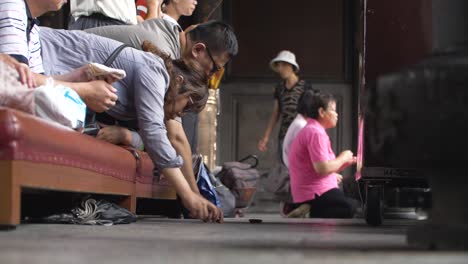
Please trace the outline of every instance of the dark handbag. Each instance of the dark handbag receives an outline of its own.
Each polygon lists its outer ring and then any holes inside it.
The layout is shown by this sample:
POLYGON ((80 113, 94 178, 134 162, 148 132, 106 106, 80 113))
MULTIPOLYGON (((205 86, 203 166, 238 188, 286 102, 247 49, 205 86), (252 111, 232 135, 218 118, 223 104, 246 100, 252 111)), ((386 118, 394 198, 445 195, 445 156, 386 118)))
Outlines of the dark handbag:
POLYGON ((223 163, 222 170, 216 175, 225 186, 230 189, 236 198, 236 208, 242 208, 247 207, 251 204, 254 195, 256 191, 256 187, 258 180, 260 177, 258 170, 254 168, 258 165, 258 157, 254 155, 250 155, 240 160, 232 162, 227 162, 223 163), (248 160, 253 161, 253 164, 247 163, 248 160))

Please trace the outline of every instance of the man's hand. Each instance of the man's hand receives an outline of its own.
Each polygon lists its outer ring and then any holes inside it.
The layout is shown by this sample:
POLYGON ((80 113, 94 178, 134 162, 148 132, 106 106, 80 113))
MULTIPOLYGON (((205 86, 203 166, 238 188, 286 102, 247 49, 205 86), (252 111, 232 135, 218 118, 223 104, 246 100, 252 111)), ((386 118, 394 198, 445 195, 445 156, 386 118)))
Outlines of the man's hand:
POLYGON ((215 222, 222 223, 224 219, 223 218, 223 212, 217 207, 207 200, 201 196, 194 193, 192 193, 188 199, 182 201, 185 207, 190 211, 191 217, 203 220, 205 222, 215 222))
POLYGON ((125 146, 131 145, 131 135, 130 131, 126 128, 118 126, 106 126, 102 128, 101 128, 98 133, 96 137, 98 139, 106 141, 113 144, 120 145, 127 145, 125 146))
POLYGON ((116 94, 117 90, 110 85, 107 82, 100 80, 93 81, 84 83, 80 83, 76 90, 76 91, 90 109, 98 113, 103 112, 108 110, 115 105, 116 101, 118 98, 116 94))

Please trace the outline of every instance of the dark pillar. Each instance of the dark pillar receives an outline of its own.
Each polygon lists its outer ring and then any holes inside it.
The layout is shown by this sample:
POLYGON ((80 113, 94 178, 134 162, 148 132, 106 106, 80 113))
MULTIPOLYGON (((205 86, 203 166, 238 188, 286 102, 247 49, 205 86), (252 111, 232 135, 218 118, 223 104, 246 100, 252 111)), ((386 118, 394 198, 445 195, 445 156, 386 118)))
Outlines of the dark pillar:
POLYGON ((463 0, 433 0, 433 50, 439 52, 439 56, 433 56, 433 60, 427 64, 428 71, 421 85, 426 89, 421 89, 422 95, 415 102, 421 102, 424 97, 434 96, 438 98, 430 104, 419 106, 426 107, 433 114, 431 122, 436 130, 430 130, 424 133, 436 135, 438 142, 427 141, 432 147, 432 152, 428 158, 432 163, 428 170, 429 182, 433 196, 433 204, 431 213, 428 221, 415 227, 409 229, 407 239, 409 244, 418 247, 437 249, 455 249, 468 250, 468 207, 466 203, 467 199, 468 181, 466 166, 468 162, 468 157, 465 152, 468 147, 468 140, 466 132, 468 128, 468 111, 466 103, 468 99, 468 79, 465 75, 468 71, 468 2, 463 0))
POLYGON ((464 0, 432 0, 433 18, 433 46, 434 50, 438 50, 465 43, 467 43, 468 33, 467 20, 468 22, 467 12, 468 2, 464 0))
POLYGON ((222 18, 222 12, 223 0, 205 0, 199 2, 195 16, 196 19, 198 23, 205 22, 209 20, 221 20, 222 18))

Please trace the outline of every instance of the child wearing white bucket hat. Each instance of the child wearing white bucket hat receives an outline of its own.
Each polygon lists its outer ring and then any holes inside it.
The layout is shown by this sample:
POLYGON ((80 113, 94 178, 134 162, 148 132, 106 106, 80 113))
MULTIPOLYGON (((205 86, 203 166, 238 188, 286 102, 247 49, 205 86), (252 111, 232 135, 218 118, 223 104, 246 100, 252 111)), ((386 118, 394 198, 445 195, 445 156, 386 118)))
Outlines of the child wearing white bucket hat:
MULTIPOLYGON (((262 137, 259 141, 257 146, 260 151, 266 151, 268 142, 272 131, 277 122, 280 120, 280 127, 278 137, 277 159, 282 162, 277 162, 275 166, 283 166, 284 162, 282 159, 282 151, 284 138, 290 125, 296 117, 297 113, 297 107, 298 101, 302 94, 307 90, 312 89, 310 84, 299 78, 298 73, 300 69, 299 64, 297 63, 295 54, 287 50, 283 50, 278 53, 276 57, 271 60, 270 65, 271 69, 281 77, 281 82, 277 84, 274 90, 274 103, 273 110, 266 128, 262 137)), ((281 211, 286 216, 293 208, 288 208, 289 200, 284 202, 281 211)), ((271 175, 268 179, 274 182, 278 175, 271 175)), ((274 167, 272 171, 276 171, 274 167)))
POLYGON ((290 51, 286 50, 284 50, 280 52, 279 53, 275 58, 271 60, 270 65, 271 69, 276 72, 276 63, 279 62, 286 62, 292 65, 295 73, 298 73, 300 68, 299 67, 298 63, 296 62, 296 58, 294 54, 290 51))
POLYGON ((282 160, 282 142, 289 126, 296 116, 298 99, 306 89, 312 89, 311 85, 300 79, 298 75, 300 67, 296 60, 296 56, 291 51, 285 50, 281 50, 276 57, 271 60, 270 65, 273 71, 277 73, 282 79, 280 83, 275 87, 274 94, 274 104, 273 111, 263 135, 257 146, 260 151, 266 151, 271 132, 278 121, 281 120, 278 138, 278 156, 279 160, 282 160))

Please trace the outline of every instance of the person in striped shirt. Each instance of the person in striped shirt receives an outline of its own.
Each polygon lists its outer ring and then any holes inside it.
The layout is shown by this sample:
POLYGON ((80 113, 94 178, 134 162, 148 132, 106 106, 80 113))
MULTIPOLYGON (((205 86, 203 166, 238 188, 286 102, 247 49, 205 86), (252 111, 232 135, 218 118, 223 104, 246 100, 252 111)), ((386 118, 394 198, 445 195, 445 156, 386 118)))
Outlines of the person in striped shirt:
MULTIPOLYGON (((43 75, 44 69, 42 62, 40 35, 40 30, 37 23, 36 17, 40 16, 49 11, 58 11, 67 0, 5 0, 0 3, 0 53, 6 54, 14 58, 20 63, 27 65, 30 70, 30 74, 24 75, 30 78, 20 78, 20 80, 31 88, 45 84, 48 76, 43 75)), ((117 99, 116 90, 109 84, 102 80, 97 80, 91 81, 80 78, 85 72, 86 68, 82 67, 66 75, 52 77, 56 83, 65 85, 75 90, 85 102, 88 107, 96 112, 102 112, 107 110, 114 105, 117 99)))
POLYGON ((44 73, 41 55, 41 48, 39 38, 39 29, 36 17, 41 15, 49 11, 59 10, 66 1, 60 0, 9 0, 0 2, 0 40, 0 53, 8 54, 13 57, 19 62, 26 64, 34 73, 44 73))

